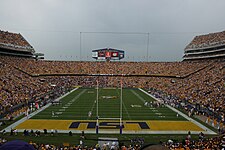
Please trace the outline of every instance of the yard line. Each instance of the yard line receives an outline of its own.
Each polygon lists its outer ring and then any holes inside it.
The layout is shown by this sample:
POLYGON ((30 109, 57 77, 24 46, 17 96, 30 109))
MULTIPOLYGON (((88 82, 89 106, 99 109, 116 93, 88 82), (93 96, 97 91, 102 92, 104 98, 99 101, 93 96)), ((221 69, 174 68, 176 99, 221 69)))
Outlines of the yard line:
MULTIPOLYGON (((19 125, 20 124, 26 121, 27 119, 27 117, 23 117, 23 118, 10 125, 9 126, 2 130, 0 132, 2 132, 4 130, 7 132, 10 132, 11 130, 12 129, 19 125)), ((40 112, 45 110, 47 108, 53 104, 49 103, 39 109, 35 111, 30 114, 29 115, 29 119, 34 116, 40 112)), ((79 89, 80 88, 76 88, 71 91, 61 96, 56 99, 55 100, 55 101, 59 101, 63 98, 75 91, 79 89)))
MULTIPOLYGON (((74 100, 73 103, 85 92, 87 91, 87 89, 83 89, 79 94, 75 96, 72 100, 74 100)), ((69 103, 65 104, 66 105, 69 103)), ((64 107, 64 106, 63 105, 63 107, 64 107)))
POLYGON ((133 90, 130 91, 135 95, 144 103, 145 103, 145 100, 137 93, 133 90))
MULTIPOLYGON (((82 90, 79 94, 75 96, 72 100, 74 100, 73 103, 86 91, 87 91, 87 89, 83 89, 85 90, 82 90)), ((58 111, 61 112, 63 111, 60 110, 64 108, 62 107, 64 107, 69 103, 66 104, 59 109, 58 111)), ((64 113, 60 114, 62 115, 64 113)), ((71 106, 66 106, 69 107, 71 106)), ((64 109, 64 111, 65 111, 65 110, 64 109)))
POLYGON ((131 118, 129 113, 123 101, 122 102, 122 103, 127 115, 128 115, 129 120, 131 120, 131 118))
MULTIPOLYGON (((144 103, 146 102, 140 95, 133 90, 132 89, 132 93, 135 95, 144 103)), ((156 115, 158 116, 156 117, 159 117, 159 115, 157 115, 158 111, 158 110, 153 107, 151 107, 155 109, 151 110, 151 108, 148 108, 156 115)))
MULTIPOLYGON (((130 121, 131 119, 131 117, 128 111, 126 106, 125 105, 123 101, 122 100, 122 104, 129 119, 130 121)), ((118 92, 118 88, 117 90, 116 88, 118 95, 120 95, 119 90, 118 92)))
MULTIPOLYGON (((96 102, 96 100, 94 100, 94 102, 91 108, 91 113, 93 113, 93 110, 95 106, 96 102)), ((93 116, 88 117, 90 116, 88 116, 86 120, 87 120, 93 116)))
MULTIPOLYGON (((171 106, 167 104, 166 106, 165 104, 166 107, 177 113, 182 116, 186 119, 193 123, 199 127, 203 129, 204 129, 206 134, 216 134, 216 133, 207 127, 195 120, 191 118, 182 112, 171 106)), ((154 99, 160 102, 161 100, 155 97, 149 93, 144 90, 140 88, 139 89, 139 90, 148 95, 154 99)))

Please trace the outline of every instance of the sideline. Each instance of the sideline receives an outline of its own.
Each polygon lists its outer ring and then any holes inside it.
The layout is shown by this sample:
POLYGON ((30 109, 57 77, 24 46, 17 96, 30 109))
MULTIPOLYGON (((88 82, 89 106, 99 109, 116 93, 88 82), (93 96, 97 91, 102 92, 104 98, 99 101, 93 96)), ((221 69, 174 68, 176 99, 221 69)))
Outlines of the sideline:
MULTIPOLYGON (((6 132, 10 132, 11 130, 12 129, 13 129, 20 124, 29 119, 40 112, 44 110, 53 104, 51 103, 49 103, 39 109, 35 111, 28 115, 28 117, 26 116, 21 119, 10 125, 4 129, 1 130, 2 133, 5 129, 6 132)), ((80 87, 78 87, 74 89, 60 97, 54 100, 54 101, 58 101, 71 93, 78 89, 80 87)))
MULTIPOLYGON (((165 106, 182 116, 186 119, 198 126, 204 130, 205 131, 202 133, 206 134, 210 134, 215 135, 218 133, 216 133, 210 129, 200 123, 193 119, 189 117, 185 114, 181 112, 173 107, 169 106, 171 105, 166 104, 165 106)), ((149 93, 140 88, 138 88, 139 90, 148 95, 154 99, 158 101, 160 101, 160 100, 149 93)))

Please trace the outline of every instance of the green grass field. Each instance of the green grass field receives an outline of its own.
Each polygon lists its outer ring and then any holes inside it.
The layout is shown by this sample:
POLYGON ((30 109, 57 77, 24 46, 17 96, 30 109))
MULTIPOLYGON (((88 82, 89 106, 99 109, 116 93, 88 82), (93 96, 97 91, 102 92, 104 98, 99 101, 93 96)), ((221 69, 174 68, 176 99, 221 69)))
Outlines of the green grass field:
MULTIPOLYGON (((32 119, 45 119, 74 120, 96 120, 96 109, 97 103, 96 99, 97 95, 96 89, 92 88, 80 88, 65 97, 61 99, 61 105, 53 105, 31 118, 32 119), (90 110, 92 113, 91 117, 87 116, 90 110)), ((159 107, 153 105, 155 100, 141 91, 137 89, 123 89, 122 95, 122 119, 125 120, 167 120, 174 121, 181 120, 187 120, 181 116, 176 117, 176 113, 171 110, 163 105, 159 107), (143 104, 147 101, 150 105, 152 102, 152 106, 146 106, 143 104)), ((99 111, 99 118, 120 118, 120 106, 121 90, 117 88, 107 88, 109 89, 99 88, 99 98, 98 103, 99 111)))

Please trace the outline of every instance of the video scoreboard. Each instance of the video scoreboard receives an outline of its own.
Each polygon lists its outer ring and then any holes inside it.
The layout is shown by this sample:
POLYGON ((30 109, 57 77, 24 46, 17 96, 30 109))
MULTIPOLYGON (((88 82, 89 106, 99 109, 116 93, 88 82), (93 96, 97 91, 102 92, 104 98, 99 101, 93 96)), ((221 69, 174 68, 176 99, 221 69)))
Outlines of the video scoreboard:
POLYGON ((119 60, 124 58, 124 52, 125 51, 116 49, 108 48, 103 48, 105 49, 92 50, 92 58, 96 59, 97 60, 119 60))

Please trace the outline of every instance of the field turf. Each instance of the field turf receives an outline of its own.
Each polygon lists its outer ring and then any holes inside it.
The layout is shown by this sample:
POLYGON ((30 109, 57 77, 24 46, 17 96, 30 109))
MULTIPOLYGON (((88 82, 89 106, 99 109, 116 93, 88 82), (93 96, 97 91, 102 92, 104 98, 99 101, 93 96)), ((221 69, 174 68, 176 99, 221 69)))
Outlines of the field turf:
MULTIPOLYGON (((97 90, 93 88, 81 88, 61 99, 61 105, 53 105, 31 118, 34 119, 41 119, 74 120, 96 120, 96 108, 97 104, 96 97, 97 90), (89 118, 88 114, 91 110, 92 115, 89 118)), ((186 119, 181 116, 177 117, 176 113, 171 110, 163 105, 159 106, 153 106, 155 101, 153 98, 147 95, 141 91, 137 89, 123 89, 122 94, 122 120, 156 120, 185 121, 186 119), (147 100, 150 106, 145 106, 144 104, 147 100)), ((117 88, 107 88, 109 89, 99 88, 99 96, 98 105, 99 109, 98 113, 100 118, 120 118, 120 108, 121 90, 117 88)))
MULTIPOLYGON (((104 133, 110 131, 110 133, 115 133, 114 130, 118 130, 120 127, 119 119, 111 119, 114 118, 120 118, 121 89, 117 88, 100 88, 98 91, 98 101, 97 98, 97 90, 94 88, 80 88, 75 90, 60 100, 60 104, 54 104, 40 112, 24 122, 15 127, 18 129, 37 129, 41 130, 45 128, 49 130, 54 129, 63 131, 72 130, 77 132, 83 130, 88 131, 93 134, 97 125, 97 104, 98 106, 99 128, 104 130, 104 133)), ((122 123, 123 130, 127 133, 154 133, 159 131, 160 133, 177 131, 175 133, 186 133, 186 131, 195 131, 199 132, 204 130, 203 129, 170 109, 163 104, 159 104, 155 99, 138 89, 125 89, 122 90, 122 123), (148 105, 145 105, 147 101, 148 105)))

